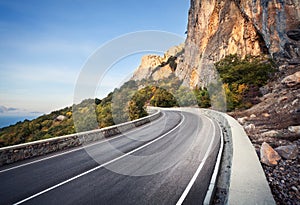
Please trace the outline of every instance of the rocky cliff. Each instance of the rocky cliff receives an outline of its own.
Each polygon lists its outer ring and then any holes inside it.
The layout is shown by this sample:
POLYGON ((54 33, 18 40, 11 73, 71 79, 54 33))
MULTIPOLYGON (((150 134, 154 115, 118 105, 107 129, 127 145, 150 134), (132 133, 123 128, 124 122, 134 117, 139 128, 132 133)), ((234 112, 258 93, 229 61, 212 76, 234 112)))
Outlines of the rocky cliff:
POLYGON ((299 204, 300 194, 299 166, 300 152, 300 100, 300 21, 300 0, 191 0, 191 6, 189 12, 187 37, 183 53, 175 71, 176 75, 191 87, 198 85, 202 86, 208 84, 215 74, 214 63, 230 54, 247 55, 267 55, 274 59, 278 66, 278 73, 267 85, 261 88, 263 96, 259 99, 260 103, 245 111, 229 113, 240 120, 261 158, 266 176, 276 200, 277 204, 299 204), (281 157, 272 166, 264 161, 265 143, 269 143, 278 153, 281 157))
POLYGON ((146 55, 142 57, 140 66, 137 68, 133 75, 132 80, 136 80, 149 79, 157 80, 169 77, 176 69, 178 61, 178 56, 182 55, 184 44, 180 44, 182 45, 172 47, 167 51, 165 52, 163 56, 157 55, 146 55))
POLYGON ((299 161, 300 155, 300 47, 300 0, 192 0, 189 12, 187 38, 184 45, 184 49, 178 49, 162 57, 158 56, 144 56, 141 65, 135 73, 133 79, 140 80, 144 78, 151 78, 155 80, 170 76, 172 72, 190 87, 205 86, 216 77, 216 73, 214 63, 231 54, 237 54, 242 56, 251 55, 257 56, 266 55, 274 59, 278 66, 278 71, 266 85, 260 88, 262 95, 257 104, 248 110, 234 112, 230 114, 238 119, 243 126, 261 158, 266 176, 276 200, 277 204, 299 204, 300 194, 299 161), (274 163, 270 163, 265 158, 264 153, 271 151, 273 146, 280 156, 275 159, 274 163))
POLYGON ((260 99, 260 103, 245 111, 231 113, 234 117, 245 120, 242 124, 255 147, 262 161, 264 170, 277 204, 299 204, 300 194, 299 166, 300 152, 300 88, 300 0, 192 0, 188 18, 188 28, 184 51, 179 60, 175 74, 192 88, 197 85, 204 86, 213 79, 215 74, 214 63, 230 54, 247 55, 267 55, 274 59, 279 69, 274 79, 261 89, 265 91, 260 99), (267 141, 283 159, 276 160, 276 165, 269 166, 264 160, 264 145, 267 141))
POLYGON ((300 0, 272 0, 206 0, 191 0, 191 6, 189 12, 187 38, 185 44, 185 49, 182 62, 179 62, 176 71, 176 75, 187 83, 192 87, 198 85, 204 85, 210 80, 213 70, 213 63, 230 54, 238 54, 244 56, 248 54, 253 55, 259 55, 268 54, 279 62, 289 62, 292 64, 300 63, 300 0))

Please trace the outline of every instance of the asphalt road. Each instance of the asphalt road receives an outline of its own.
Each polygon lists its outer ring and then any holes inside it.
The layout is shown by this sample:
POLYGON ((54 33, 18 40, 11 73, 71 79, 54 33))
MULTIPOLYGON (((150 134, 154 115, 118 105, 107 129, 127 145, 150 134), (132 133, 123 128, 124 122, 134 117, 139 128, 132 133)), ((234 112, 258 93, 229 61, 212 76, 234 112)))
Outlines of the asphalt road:
POLYGON ((60 153, 29 161, 25 161, 11 166, 1 167, 0 172, 0 204, 121 204, 199 204, 203 202, 213 169, 220 142, 220 130, 217 124, 206 117, 188 112, 172 111, 163 111, 162 117, 150 123, 133 130, 111 138, 63 153, 60 153))

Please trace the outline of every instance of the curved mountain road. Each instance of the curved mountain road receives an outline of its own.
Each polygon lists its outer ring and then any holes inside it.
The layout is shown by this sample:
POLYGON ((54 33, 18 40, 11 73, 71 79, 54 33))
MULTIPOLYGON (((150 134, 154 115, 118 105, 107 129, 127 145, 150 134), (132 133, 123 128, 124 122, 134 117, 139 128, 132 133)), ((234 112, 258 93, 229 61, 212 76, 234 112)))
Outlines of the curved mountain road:
POLYGON ((185 111, 162 110, 163 116, 152 122, 120 135, 62 153, 46 156, 38 160, 24 161, 11 166, 1 167, 0 172, 0 204, 135 204, 201 204, 204 199, 210 180, 219 148, 221 131, 218 124, 205 116, 185 111))

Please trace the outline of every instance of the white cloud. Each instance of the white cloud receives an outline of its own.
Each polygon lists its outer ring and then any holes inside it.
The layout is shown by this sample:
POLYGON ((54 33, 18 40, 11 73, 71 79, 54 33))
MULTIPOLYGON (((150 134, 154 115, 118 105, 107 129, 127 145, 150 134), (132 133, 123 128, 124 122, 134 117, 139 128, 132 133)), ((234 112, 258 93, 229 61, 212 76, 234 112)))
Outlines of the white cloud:
POLYGON ((8 107, 1 105, 0 106, 0 117, 1 115, 4 116, 35 116, 43 114, 42 112, 33 111, 29 111, 23 108, 16 108, 8 107))

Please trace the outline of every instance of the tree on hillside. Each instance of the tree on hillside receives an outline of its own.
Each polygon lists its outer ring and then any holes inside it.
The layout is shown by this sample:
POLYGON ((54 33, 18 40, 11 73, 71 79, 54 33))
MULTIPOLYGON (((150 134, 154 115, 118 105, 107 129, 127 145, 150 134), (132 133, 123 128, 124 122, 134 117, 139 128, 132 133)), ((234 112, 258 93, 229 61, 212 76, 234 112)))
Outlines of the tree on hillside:
POLYGON ((223 86, 226 94, 227 100, 227 110, 231 111, 237 108, 249 108, 254 104, 259 102, 256 98, 260 96, 259 88, 267 83, 276 70, 273 61, 264 57, 256 56, 247 56, 243 59, 237 55, 228 55, 223 59, 216 63, 215 64, 216 68, 219 73, 222 80, 224 84, 223 86))
POLYGON ((171 107, 176 106, 178 105, 176 100, 174 96, 170 93, 164 89, 162 88, 158 88, 155 92, 152 98, 151 99, 150 103, 152 106, 163 107, 171 107))

